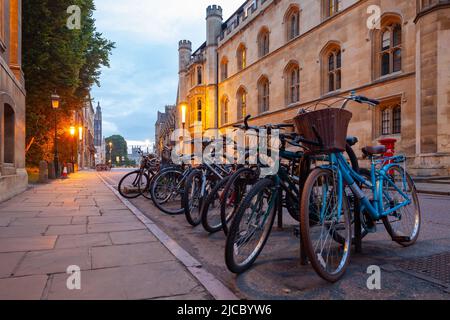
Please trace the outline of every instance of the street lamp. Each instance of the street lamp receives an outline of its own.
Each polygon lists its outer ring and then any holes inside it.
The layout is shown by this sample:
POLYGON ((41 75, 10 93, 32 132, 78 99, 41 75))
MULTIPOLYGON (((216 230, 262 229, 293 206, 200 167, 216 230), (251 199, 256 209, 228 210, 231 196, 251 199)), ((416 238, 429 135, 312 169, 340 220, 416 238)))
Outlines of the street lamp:
POLYGON ((73 168, 75 168, 74 157, 74 144, 75 138, 74 140, 76 130, 74 126, 71 126, 70 129, 70 134, 72 138, 71 149, 71 160, 73 168))
POLYGON ((109 142, 110 154, 110 164, 112 167, 112 153, 113 143, 111 142, 109 142))
POLYGON ((59 161, 58 157, 57 136, 57 112, 56 112, 59 107, 60 103, 60 96, 56 94, 56 91, 55 93, 51 95, 51 99, 52 107, 54 111, 54 125, 55 129, 54 140, 54 159, 55 177, 59 179, 59 161))

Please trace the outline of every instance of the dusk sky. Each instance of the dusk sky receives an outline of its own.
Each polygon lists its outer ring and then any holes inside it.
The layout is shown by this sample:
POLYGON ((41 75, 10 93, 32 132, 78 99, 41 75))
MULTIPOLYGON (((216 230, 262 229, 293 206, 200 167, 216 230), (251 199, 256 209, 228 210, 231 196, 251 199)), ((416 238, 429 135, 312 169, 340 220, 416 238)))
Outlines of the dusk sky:
POLYGON ((103 109, 103 133, 105 137, 115 134, 123 135, 130 145, 144 145, 148 142, 154 143, 154 126, 158 110, 163 110, 166 104, 175 104, 178 84, 178 40, 187 39, 192 41, 194 50, 205 41, 206 34, 205 19, 207 6, 211 4, 221 5, 226 20, 245 0, 167 0, 163 1, 151 0, 96 0, 96 10, 97 29, 117 45, 111 58, 111 68, 102 70, 101 88, 94 87, 92 94, 96 105, 99 100, 103 109))

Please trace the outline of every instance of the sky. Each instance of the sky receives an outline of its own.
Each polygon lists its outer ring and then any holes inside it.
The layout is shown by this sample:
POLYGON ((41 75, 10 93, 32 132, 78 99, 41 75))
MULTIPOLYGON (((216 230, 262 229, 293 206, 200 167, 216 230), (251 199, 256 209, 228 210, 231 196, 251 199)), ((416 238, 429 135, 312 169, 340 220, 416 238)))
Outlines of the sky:
POLYGON ((103 135, 107 137, 114 134, 121 134, 127 141, 129 146, 154 144, 154 127, 158 110, 163 111, 165 106, 176 103, 178 80, 178 41, 183 39, 192 40, 194 50, 200 46, 206 39, 205 19, 207 6, 213 4, 222 6, 225 20, 243 4, 244 0, 119 0, 96 0, 96 9, 95 16, 97 28, 105 37, 116 43, 116 49, 113 50, 109 68, 102 68, 101 87, 94 87, 91 93, 96 105, 99 101, 103 111, 103 135))

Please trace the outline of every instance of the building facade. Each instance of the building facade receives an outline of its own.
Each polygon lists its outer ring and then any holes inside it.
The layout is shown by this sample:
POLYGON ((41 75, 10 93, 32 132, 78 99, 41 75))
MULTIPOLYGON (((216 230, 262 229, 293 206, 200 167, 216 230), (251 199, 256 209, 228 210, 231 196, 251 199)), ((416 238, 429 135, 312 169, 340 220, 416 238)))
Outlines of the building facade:
POLYGON ((300 108, 307 108, 322 100, 330 102, 353 91, 381 101, 381 106, 371 109, 354 104, 348 105, 354 116, 348 133, 359 138, 359 147, 376 144, 383 138, 397 138, 397 151, 407 155, 410 169, 415 175, 450 175, 450 67, 450 0, 248 0, 227 21, 223 21, 222 9, 218 6, 207 7, 206 23, 207 41, 193 52, 191 42, 182 39, 179 44, 179 99, 176 111, 178 128, 182 128, 181 117, 182 104, 188 106, 187 128, 192 130, 195 121, 201 121, 203 130, 218 128, 223 131, 234 124, 241 122, 246 115, 252 115, 252 124, 291 122, 300 108))
MULTIPOLYGON (((177 115, 175 106, 165 106, 165 112, 158 112, 157 120, 155 124, 155 151, 157 155, 162 155, 163 147, 171 145, 171 136, 174 131, 176 127, 176 117, 177 115)), ((181 118, 180 120, 180 128, 181 126, 181 118)))
POLYGON ((24 79, 21 64, 21 0, 0 0, 0 202, 12 197, 26 189, 28 182, 28 178, 25 166, 25 92, 24 79))
POLYGON ((83 107, 79 111, 75 112, 75 117, 74 121, 78 127, 79 133, 77 148, 77 162, 79 170, 86 169, 91 169, 95 168, 96 162, 96 147, 94 144, 94 122, 95 114, 94 109, 92 104, 92 100, 90 96, 87 96, 83 107))
POLYGON ((95 165, 102 164, 106 164, 106 145, 105 140, 103 136, 102 129, 102 110, 100 104, 100 102, 98 102, 94 118, 94 145, 96 150, 95 155, 95 165))

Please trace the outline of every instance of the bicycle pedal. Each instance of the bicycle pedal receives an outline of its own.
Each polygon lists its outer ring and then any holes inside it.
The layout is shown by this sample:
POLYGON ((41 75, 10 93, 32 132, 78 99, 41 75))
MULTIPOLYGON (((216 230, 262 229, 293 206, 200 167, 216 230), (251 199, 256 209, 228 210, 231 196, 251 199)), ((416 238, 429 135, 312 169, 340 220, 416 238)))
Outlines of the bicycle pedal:
POLYGON ((392 237, 392 240, 396 242, 402 243, 405 242, 409 242, 411 241, 411 237, 405 236, 395 236, 397 237, 392 237))

